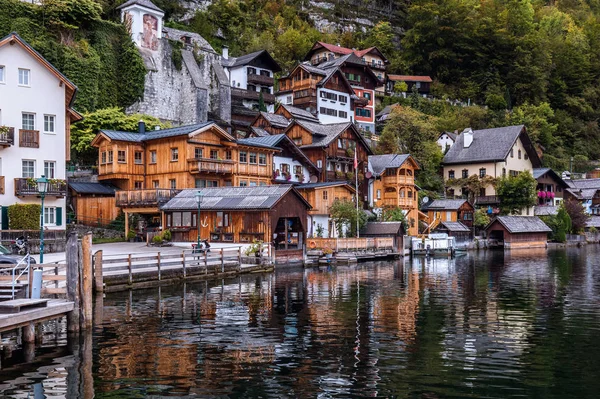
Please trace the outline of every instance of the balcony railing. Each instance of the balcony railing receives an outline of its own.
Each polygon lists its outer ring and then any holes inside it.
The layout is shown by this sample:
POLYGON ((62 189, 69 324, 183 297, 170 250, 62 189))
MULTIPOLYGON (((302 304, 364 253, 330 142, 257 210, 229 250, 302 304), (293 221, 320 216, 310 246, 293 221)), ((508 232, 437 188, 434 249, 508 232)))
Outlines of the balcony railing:
POLYGON ((249 73, 247 76, 247 81, 250 83, 254 83, 267 86, 272 86, 274 85, 274 81, 273 77, 257 74, 253 74, 249 73))
POLYGON ((39 148, 39 130, 28 130, 20 129, 19 132, 19 147, 39 148))
POLYGON ((498 197, 494 195, 492 196, 479 196, 475 198, 475 205, 490 205, 497 204, 500 202, 498 197))
MULTIPOLYGON (((40 196, 35 179, 25 178, 14 178, 15 190, 15 196, 40 196)), ((45 196, 51 196, 62 197, 66 196, 67 190, 67 184, 65 180, 60 180, 50 179, 45 196)))
POLYGON ((2 133, 0 133, 0 146, 4 147, 8 147, 14 145, 14 128, 12 127, 8 129, 8 132, 2 133))
POLYGON ((170 189, 144 189, 140 190, 132 190, 116 192, 116 207, 160 207, 166 203, 181 191, 180 190, 170 189))
POLYGON ((384 187, 385 186, 393 186, 401 184, 402 185, 414 185, 414 178, 413 176, 403 175, 394 176, 396 175, 392 176, 384 176, 382 180, 383 180, 384 187))
POLYGON ((198 172, 218 173, 227 174, 232 174, 234 171, 234 162, 229 160, 224 160, 202 159, 193 159, 197 162, 198 172))
POLYGON ((0 195, 6 194, 5 193, 5 176, 0 176, 0 195))
POLYGON ((368 66, 372 68, 378 69, 385 70, 386 68, 385 64, 381 62, 377 62, 374 60, 372 60, 371 63, 367 63, 368 66))
MULTIPOLYGON (((247 90, 236 88, 231 88, 231 93, 232 97, 235 97, 245 99, 254 100, 258 101, 260 96, 260 92, 247 90)), ((266 103, 275 103, 275 95, 268 93, 262 93, 263 99, 266 103)))

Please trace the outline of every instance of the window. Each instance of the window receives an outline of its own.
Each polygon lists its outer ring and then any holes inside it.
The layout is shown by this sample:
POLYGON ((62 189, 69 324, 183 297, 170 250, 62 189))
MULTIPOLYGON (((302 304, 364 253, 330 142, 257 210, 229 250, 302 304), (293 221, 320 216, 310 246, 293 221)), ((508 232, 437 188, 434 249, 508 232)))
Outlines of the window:
POLYGON ((513 158, 514 158, 514 149, 511 149, 510 153, 510 157, 513 158))
POLYGON ((524 159, 527 160, 529 159, 529 157, 527 153, 524 154, 524 159))
POLYGON ((323 200, 326 201, 328 200, 328 192, 329 191, 325 190, 323 192, 323 200))
POLYGON ((44 115, 44 132, 47 133, 55 133, 55 116, 53 115, 44 115))
POLYGON ((356 116, 359 116, 369 118, 371 117, 371 111, 368 109, 360 108, 356 108, 355 111, 356 116))
POLYGON ((19 75, 18 77, 19 85, 22 86, 30 86, 30 71, 29 69, 25 69, 19 68, 18 71, 19 75))
POLYGON ((25 178, 34 178, 35 176, 35 160, 22 160, 22 177, 25 178))
POLYGON ((142 164, 143 162, 143 152, 141 151, 135 151, 134 156, 134 163, 137 164, 142 164))
POLYGON ((31 113, 23 113, 22 116, 22 129, 25 130, 35 130, 35 114, 31 113))
POLYGON ((282 173, 288 173, 288 175, 290 171, 290 167, 289 164, 285 164, 283 163, 280 165, 282 173))
POLYGON ((339 139, 337 140, 338 148, 342 149, 344 148, 344 144, 342 139, 339 139))
POLYGON ((266 154, 260 153, 258 159, 260 165, 266 165, 266 154))
POLYGON ((139 190, 143 189, 143 181, 135 181, 134 184, 134 188, 135 190, 139 190))
POLYGON ((228 160, 232 160, 232 152, 231 150, 227 150, 225 151, 226 159, 228 160))
POLYGON ((266 70, 261 70, 260 73, 260 75, 268 77, 271 77, 271 75, 270 71, 266 70))
POLYGON ((363 93, 363 97, 369 99, 367 100, 371 101, 371 93, 365 92, 363 93))
POLYGON ((298 137, 293 139, 294 143, 299 146, 302 145, 302 138, 300 137, 298 137))
POLYGON ((243 151, 240 151, 239 156, 239 162, 242 163, 247 163, 247 152, 243 151))
POLYGON ((247 85, 247 90, 249 91, 256 92, 256 85, 249 85, 251 84, 247 85))
POLYGON ((249 183, 245 180, 240 180, 239 185, 241 187, 246 187, 248 184, 249 183))
POLYGON ((518 159, 521 159, 522 158, 522 154, 521 150, 518 150, 518 159))
POLYGON ((106 151, 102 151, 104 152, 101 152, 101 164, 106 164, 107 159, 107 155, 106 151))
POLYGON ((170 189, 176 189, 176 179, 170 179, 169 181, 170 189))
POLYGON ((448 173, 448 178, 450 179, 454 179, 455 177, 455 172, 454 170, 450 170, 448 173))
POLYGON ((54 207, 44 207, 44 225, 55 225, 56 223, 56 208, 54 207))
POLYGON ((150 162, 151 164, 155 164, 157 161, 157 154, 156 150, 152 150, 151 152, 150 150, 150 162))
POLYGON ((338 100, 342 103, 347 103, 348 99, 348 97, 343 95, 339 95, 338 98, 338 100))
POLYGON ((317 160, 317 168, 321 169, 322 167, 322 160, 317 160))
POLYGON ((249 163, 252 164, 256 164, 257 162, 257 154, 253 152, 250 152, 249 155, 249 163))
POLYGON ((113 151, 111 150, 109 150, 108 153, 108 163, 113 163, 114 159, 113 151))
POLYGON ((249 184, 250 187, 254 187, 257 186, 257 182, 255 181, 250 181, 249 184))
POLYGON ((319 112, 324 115, 334 116, 337 117, 338 115, 338 114, 337 110, 329 108, 324 107, 320 107, 319 112))
POLYGON ((484 178, 486 175, 486 169, 484 168, 480 168, 479 172, 479 176, 480 178, 484 178))
POLYGON ((412 198, 413 197, 413 193, 412 190, 409 189, 408 192, 408 198, 412 198))
POLYGON ((194 157, 195 159, 199 159, 203 158, 203 148, 199 147, 195 147, 194 150, 194 157))
POLYGON ((465 170, 462 170, 462 178, 467 178, 469 177, 468 173, 469 173, 467 169, 463 169, 465 170))
POLYGON ((381 198, 381 191, 382 190, 378 189, 377 188, 376 195, 377 200, 380 200, 381 198))
POLYGON ((54 161, 44 161, 44 176, 49 179, 55 179, 56 162, 54 161))
POLYGON ((210 151, 210 159, 218 159, 219 157, 219 155, 218 150, 213 150, 215 149, 211 150, 210 151))
POLYGON ((0 66, 0 83, 5 83, 5 68, 4 66, 0 66))
POLYGON ((228 227, 229 225, 230 218, 229 213, 221 212, 223 211, 219 211, 217 212, 216 213, 216 227, 228 227))
POLYGON ((465 212, 463 216, 463 220, 464 220, 468 221, 473 220, 473 214, 469 212, 465 212))
POLYGON ((153 188, 159 188, 160 186, 159 180, 153 180, 152 183, 153 188))
POLYGON ((520 173, 517 171, 513 170, 509 170, 509 174, 511 177, 515 177, 520 173))
POLYGON ((327 161, 327 171, 331 171, 333 170, 332 167, 332 163, 329 161, 327 161))
POLYGON ((320 93, 320 97, 323 98, 333 101, 337 101, 338 99, 338 98, 337 94, 325 91, 321 91, 320 93))
POLYGON ((348 116, 347 112, 345 111, 338 111, 338 115, 341 119, 342 118, 346 119, 348 116))
POLYGON ((257 73, 256 69, 252 67, 248 67, 248 74, 252 74, 256 75, 257 73))
POLYGON ((286 96, 286 104, 291 104, 293 103, 292 96, 290 95, 288 96, 286 96))
POLYGON ((118 150, 118 163, 126 163, 126 152, 123 150, 118 150))
POLYGON ((178 161, 178 148, 171 148, 171 161, 174 162, 178 161))

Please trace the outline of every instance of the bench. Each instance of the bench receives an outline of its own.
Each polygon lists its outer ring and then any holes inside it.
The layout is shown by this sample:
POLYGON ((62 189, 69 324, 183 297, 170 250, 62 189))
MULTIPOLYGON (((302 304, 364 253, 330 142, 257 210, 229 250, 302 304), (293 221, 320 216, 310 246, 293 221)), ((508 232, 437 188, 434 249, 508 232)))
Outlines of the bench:
POLYGON ((47 307, 48 299, 17 299, 13 300, 0 302, 0 314, 5 314, 9 313, 11 314, 18 313, 22 310, 28 310, 32 308, 40 308, 47 307))

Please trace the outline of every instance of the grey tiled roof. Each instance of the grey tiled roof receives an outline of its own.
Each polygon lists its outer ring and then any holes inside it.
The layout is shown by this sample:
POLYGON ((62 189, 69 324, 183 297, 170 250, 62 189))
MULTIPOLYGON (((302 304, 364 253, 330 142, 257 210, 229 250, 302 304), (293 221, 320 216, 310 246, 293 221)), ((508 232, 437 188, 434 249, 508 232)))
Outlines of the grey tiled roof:
POLYGON ((101 130, 100 132, 104 134, 108 137, 113 140, 136 142, 141 142, 150 140, 163 138, 189 134, 197 130, 212 124, 215 122, 209 121, 204 123, 182 126, 173 128, 157 130, 147 130, 144 134, 111 130, 101 130))
POLYGON ((222 65, 228 67, 237 67, 247 65, 251 63, 254 60, 259 57, 267 57, 267 61, 271 64, 270 70, 273 72, 277 72, 281 71, 281 68, 266 50, 260 50, 255 52, 243 55, 239 57, 231 57, 227 59, 222 59, 222 65))
POLYGON ((303 121, 297 121, 297 123, 304 127, 313 134, 313 143, 300 146, 302 149, 306 148, 323 147, 327 146, 334 140, 352 124, 348 122, 324 125, 316 123, 312 123, 303 121))
POLYGON ((209 50, 214 51, 211 45, 200 35, 196 33, 181 30, 167 27, 163 27, 162 31, 166 34, 163 36, 169 39, 179 41, 184 36, 190 38, 199 45, 203 48, 209 50))
POLYGON ((427 206, 427 210, 458 210, 464 203, 469 201, 463 199, 436 199, 427 206))
POLYGON ((589 200, 593 198, 598 189, 595 188, 587 189, 571 188, 566 190, 579 200, 589 200))
POLYGON ((113 195, 117 189, 111 185, 100 183, 78 182, 69 183, 70 189, 80 194, 90 194, 109 195, 113 195))
POLYGON ((464 134, 460 134, 456 139, 455 143, 448 151, 444 157, 443 164, 455 164, 494 161, 501 161, 505 160, 524 127, 524 125, 478 130, 473 130, 473 143, 468 147, 464 149, 464 134))
POLYGON ((573 179, 565 180, 565 181, 570 187, 580 189, 600 189, 600 179, 596 178, 597 179, 573 179))
POLYGON ((350 185, 346 182, 342 181, 336 181, 332 182, 327 182, 309 183, 297 185, 296 187, 298 190, 307 189, 311 189, 328 187, 332 187, 337 186, 346 185, 351 189, 354 191, 355 189, 350 185))
POLYGON ((536 179, 540 178, 542 176, 546 173, 552 169, 549 168, 534 168, 533 171, 533 177, 536 179))
POLYGON ((243 139, 239 139, 236 141, 240 144, 246 145, 263 147, 272 148, 276 148, 277 144, 287 136, 284 134, 279 134, 277 135, 272 135, 260 137, 256 137, 243 139))
POLYGON ((537 216, 550 216, 557 215, 558 211, 558 207, 556 206, 535 206, 534 211, 534 215, 537 216))
POLYGON ((274 126, 284 128, 288 126, 290 122, 285 116, 279 114, 264 112, 260 112, 261 115, 274 126))
POLYGON ((587 219, 586 223, 586 227, 590 228, 588 227, 600 228, 600 216, 591 216, 587 219))
POLYGON ((503 225, 510 233, 523 233, 546 232, 551 232, 552 230, 540 219, 536 216, 499 216, 493 221, 488 226, 488 227, 496 221, 503 225))
POLYGON ((470 229, 465 225, 460 222, 457 222, 445 221, 440 223, 449 231, 452 232, 470 232, 470 229))
POLYGON ((368 157, 369 166, 369 170, 376 176, 380 175, 384 172, 386 168, 398 168, 409 158, 410 154, 387 154, 383 155, 372 155, 368 157))
POLYGON ((301 195, 294 190, 292 185, 278 185, 251 187, 229 187, 190 189, 183 190, 163 206, 160 208, 165 211, 186 210, 197 210, 196 193, 200 191, 203 196, 202 202, 200 206, 200 210, 243 210, 250 211, 271 209, 283 196, 292 191, 307 205, 307 209, 310 209, 310 205, 305 201, 301 195))
POLYGON ((290 105, 283 104, 279 105, 284 108, 286 110, 296 119, 301 119, 311 121, 318 122, 318 118, 316 116, 309 112, 300 108, 295 107, 290 105))
POLYGON ((129 0, 117 7, 117 9, 121 9, 135 4, 143 6, 150 9, 164 13, 164 11, 162 10, 149 0, 129 0))
POLYGON ((364 228, 361 232, 361 236, 395 236, 399 234, 403 234, 402 222, 368 222, 364 228))
POLYGON ((257 137, 262 137, 269 136, 270 134, 269 132, 261 128, 255 127, 251 127, 252 132, 256 134, 257 137))

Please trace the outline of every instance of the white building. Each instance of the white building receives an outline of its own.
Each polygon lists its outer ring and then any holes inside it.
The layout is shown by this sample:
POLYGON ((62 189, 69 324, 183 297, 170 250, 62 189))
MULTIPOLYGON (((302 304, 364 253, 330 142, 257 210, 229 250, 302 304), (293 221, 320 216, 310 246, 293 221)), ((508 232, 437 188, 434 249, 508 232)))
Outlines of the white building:
POLYGON ((330 89, 323 87, 318 87, 317 92, 317 102, 318 116, 320 123, 325 124, 348 122, 352 120, 351 102, 351 98, 347 93, 330 89))
POLYGON ((157 50, 158 46, 158 40, 162 38, 163 22, 164 12, 149 0, 128 0, 117 8, 121 10, 121 20, 126 26, 131 34, 132 39, 138 47, 144 47, 153 50, 157 50))
POLYGON ((450 149, 455 142, 458 135, 458 133, 457 132, 453 133, 449 132, 442 132, 439 136, 436 142, 444 154, 450 149))
POLYGON ((44 225, 49 229, 63 229, 66 221, 66 163, 70 157, 70 123, 83 118, 71 108, 77 90, 76 86, 63 75, 28 44, 14 32, 0 40, 0 144, 0 187, 1 229, 9 229, 8 206, 18 203, 23 204, 40 204, 40 200, 34 180, 45 175, 50 181, 44 204, 44 225))

